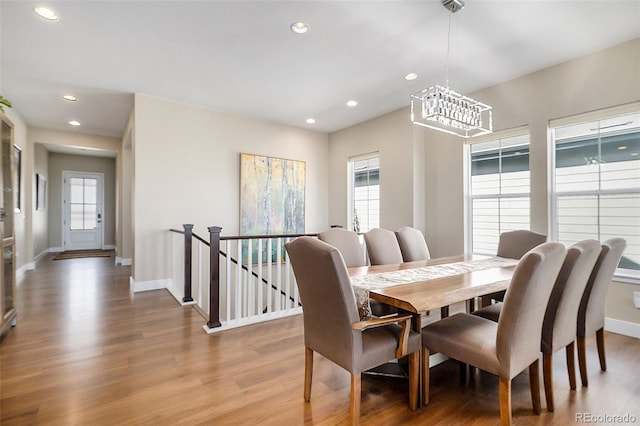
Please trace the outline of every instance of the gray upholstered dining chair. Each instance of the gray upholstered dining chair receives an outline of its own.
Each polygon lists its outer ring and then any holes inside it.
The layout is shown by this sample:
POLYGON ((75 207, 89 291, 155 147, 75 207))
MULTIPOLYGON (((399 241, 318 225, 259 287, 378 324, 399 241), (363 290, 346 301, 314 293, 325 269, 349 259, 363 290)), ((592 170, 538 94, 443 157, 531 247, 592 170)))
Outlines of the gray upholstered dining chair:
POLYGON ((528 366, 533 409, 536 414, 540 413, 539 374, 538 360, 540 349, 542 328, 546 307, 555 281, 565 257, 566 249, 561 243, 549 242, 534 248, 523 257, 516 267, 505 298, 501 315, 498 323, 467 313, 459 313, 422 328, 423 361, 422 375, 423 391, 423 403, 429 403, 429 353, 438 352, 498 376, 499 386, 500 415, 503 424, 512 424, 511 403, 511 380, 528 366))
POLYGON ((412 227, 405 226, 399 229, 395 232, 404 262, 427 260, 431 258, 427 243, 423 234, 420 230, 412 227))
MULTIPOLYGON (((545 242, 547 238, 546 235, 527 230, 515 230, 501 233, 499 239, 496 256, 513 259, 521 259, 523 255, 533 248, 545 242)), ((483 307, 490 304, 491 300, 502 301, 504 297, 504 291, 491 294, 480 297, 480 303, 483 307)))
POLYGON ((497 251, 497 256, 514 259, 520 259, 531 249, 545 242, 548 236, 527 230, 504 231, 500 236, 497 251))
POLYGON ((331 245, 337 248, 342 255, 346 265, 348 268, 365 266, 366 264, 364 256, 364 252, 359 240, 356 232, 344 229, 345 228, 331 228, 331 229, 318 233, 318 239, 331 245))
MULTIPOLYGON (((331 245, 337 248, 343 257, 345 263, 348 268, 366 266, 363 249, 361 245, 356 232, 347 230, 342 228, 331 228, 331 229, 318 233, 318 239, 331 245)), ((369 303, 370 313, 375 316, 379 317, 398 312, 397 309, 387 304, 370 299, 369 303)), ((362 315, 368 315, 368 312, 362 315)))
MULTIPOLYGON (((543 378, 546 402, 548 411, 553 412, 554 408, 552 361, 553 354, 559 350, 565 348, 570 389, 576 390, 575 365, 575 343, 577 332, 577 323, 578 311, 581 299, 592 271, 600 253, 600 242, 593 240, 584 240, 568 248, 566 257, 560 272, 556 280, 546 309, 542 332, 541 350, 543 355, 543 378)), ((503 303, 497 303, 478 310, 474 314, 494 321, 498 321, 503 303)))
POLYGON ((364 234, 365 241, 370 263, 372 265, 396 264, 404 262, 398 241, 394 232, 390 230, 379 228, 374 228, 364 234))
POLYGON ((584 386, 588 386, 588 380, 586 362, 586 354, 585 337, 595 332, 601 370, 606 372, 606 362, 604 340, 604 321, 605 315, 604 311, 607 291, 626 245, 626 241, 621 238, 613 238, 602 243, 601 251, 581 300, 578 314, 577 327, 578 358, 582 384, 584 386))
POLYGON ((309 237, 299 237, 285 245, 295 276, 300 293, 303 311, 305 355, 304 401, 310 401, 313 367, 313 353, 317 352, 351 373, 350 419, 352 424, 357 424, 359 419, 361 392, 361 372, 382 364, 392 359, 399 359, 409 354, 409 405, 411 410, 417 409, 418 401, 420 334, 410 330, 410 315, 397 316, 390 318, 378 318, 366 321, 360 321, 353 291, 346 267, 342 257, 336 248, 315 238, 309 237))

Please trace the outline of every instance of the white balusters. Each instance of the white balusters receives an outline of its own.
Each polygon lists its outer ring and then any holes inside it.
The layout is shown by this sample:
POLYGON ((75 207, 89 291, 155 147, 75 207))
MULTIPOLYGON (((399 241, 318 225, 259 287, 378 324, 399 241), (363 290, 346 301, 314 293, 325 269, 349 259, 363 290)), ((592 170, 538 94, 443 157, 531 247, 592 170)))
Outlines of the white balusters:
MULTIPOLYGON (((284 244, 291 239, 278 237, 256 238, 220 237, 219 287, 218 298, 212 298, 219 301, 219 321, 223 326, 212 328, 204 327, 207 332, 213 332, 301 313, 300 298, 289 258, 284 249, 284 244), (257 257, 253 256, 256 248, 257 257)), ((211 271, 209 270, 210 246, 194 236, 192 248, 192 276, 191 293, 199 312, 204 316, 210 316, 209 296, 210 286, 211 271)), ((171 293, 180 301, 184 296, 184 237, 176 232, 171 239, 173 256, 172 263, 173 267, 171 293)))

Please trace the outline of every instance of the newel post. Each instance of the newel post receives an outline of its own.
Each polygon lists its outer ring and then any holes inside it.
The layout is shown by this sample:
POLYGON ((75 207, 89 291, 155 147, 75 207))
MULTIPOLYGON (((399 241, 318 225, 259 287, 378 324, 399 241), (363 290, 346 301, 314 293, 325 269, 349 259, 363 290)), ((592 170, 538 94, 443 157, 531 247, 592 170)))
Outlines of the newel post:
POLYGON ((192 248, 193 224, 183 224, 184 232, 184 295, 182 301, 185 302, 193 302, 192 293, 192 248))
POLYGON ((208 228, 210 235, 210 285, 209 316, 209 320, 207 324, 208 328, 213 328, 220 327, 221 325, 219 317, 219 291, 220 287, 219 278, 220 235, 222 227, 213 226, 208 228))

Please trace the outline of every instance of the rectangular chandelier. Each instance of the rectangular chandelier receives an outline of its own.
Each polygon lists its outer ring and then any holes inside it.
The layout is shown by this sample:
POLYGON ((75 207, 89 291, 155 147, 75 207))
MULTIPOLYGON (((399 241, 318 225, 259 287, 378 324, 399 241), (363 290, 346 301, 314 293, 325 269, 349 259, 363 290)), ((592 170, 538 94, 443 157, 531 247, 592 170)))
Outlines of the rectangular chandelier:
POLYGON ((492 108, 485 104, 438 85, 436 85, 411 95, 411 120, 414 124, 448 133, 465 138, 469 138, 490 133, 492 132, 492 108))

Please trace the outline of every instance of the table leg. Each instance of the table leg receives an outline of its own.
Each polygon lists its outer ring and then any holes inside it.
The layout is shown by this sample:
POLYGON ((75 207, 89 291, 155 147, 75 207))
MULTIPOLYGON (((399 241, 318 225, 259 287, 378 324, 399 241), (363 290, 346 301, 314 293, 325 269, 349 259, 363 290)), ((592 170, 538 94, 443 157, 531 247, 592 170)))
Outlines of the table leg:
POLYGON ((445 318, 449 316, 449 306, 445 306, 441 308, 441 318, 445 318))

